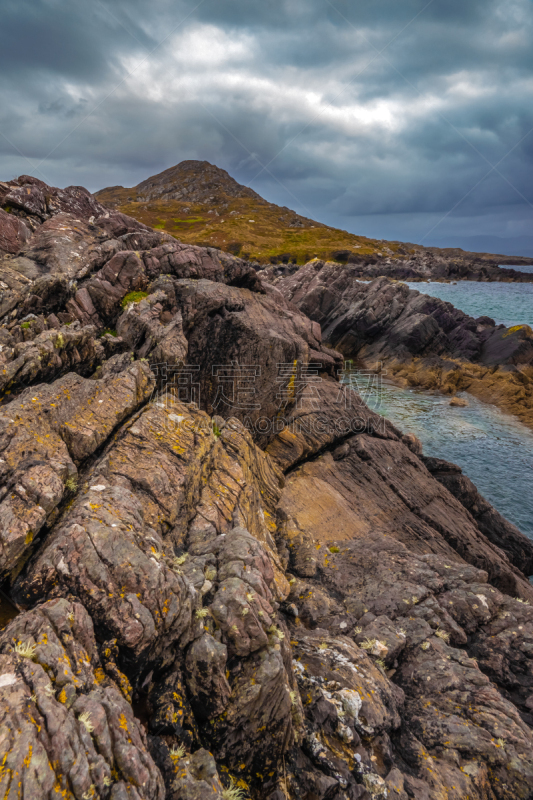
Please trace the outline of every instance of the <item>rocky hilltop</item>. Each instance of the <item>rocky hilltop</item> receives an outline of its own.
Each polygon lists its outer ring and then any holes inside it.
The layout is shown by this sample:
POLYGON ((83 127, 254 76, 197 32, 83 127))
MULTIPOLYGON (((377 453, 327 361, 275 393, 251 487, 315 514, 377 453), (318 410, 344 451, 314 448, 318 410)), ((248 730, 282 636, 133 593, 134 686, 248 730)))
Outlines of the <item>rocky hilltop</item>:
POLYGON ((533 281, 533 275, 515 270, 500 270, 498 264, 532 265, 533 258, 468 252, 458 249, 427 248, 414 244, 370 239, 330 227, 295 213, 288 208, 269 203, 249 188, 239 184, 225 171, 205 161, 185 161, 128 189, 120 186, 103 189, 95 195, 106 207, 124 212, 157 229, 165 230, 183 241, 193 244, 207 244, 262 263, 305 263, 314 257, 356 264, 362 276, 373 277, 383 275, 404 280, 472 280, 533 281))
POLYGON ((1 185, 0 334, 0 565, 3 593, 0 638, 0 786, 4 797, 133 800, 465 800, 528 800, 533 786, 533 596, 533 544, 491 507, 456 465, 423 455, 420 443, 368 409, 356 393, 338 382, 343 356, 323 344, 321 326, 243 260, 213 249, 189 245, 102 205, 80 186, 59 190, 24 176, 1 185))

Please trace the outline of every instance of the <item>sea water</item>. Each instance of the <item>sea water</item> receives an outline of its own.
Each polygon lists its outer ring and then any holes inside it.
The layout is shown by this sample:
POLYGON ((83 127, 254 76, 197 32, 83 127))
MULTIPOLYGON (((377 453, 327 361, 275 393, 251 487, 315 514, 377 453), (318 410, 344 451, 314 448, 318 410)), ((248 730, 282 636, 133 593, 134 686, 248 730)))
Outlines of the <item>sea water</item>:
POLYGON ((497 324, 502 323, 507 326, 522 324, 529 324, 533 329, 533 283, 511 283, 459 281, 454 284, 431 282, 407 282, 409 287, 418 291, 441 299, 450 303, 467 314, 475 318, 486 316, 493 318, 497 324))
POLYGON ((424 454, 455 462, 474 483, 480 492, 493 506, 526 535, 533 539, 533 432, 513 417, 500 411, 497 407, 484 403, 465 393, 457 395, 465 398, 469 405, 463 408, 450 406, 450 397, 422 390, 398 387, 384 377, 378 381, 375 376, 364 385, 365 378, 357 381, 361 394, 370 407, 389 419, 405 433, 413 433, 422 441, 424 454))

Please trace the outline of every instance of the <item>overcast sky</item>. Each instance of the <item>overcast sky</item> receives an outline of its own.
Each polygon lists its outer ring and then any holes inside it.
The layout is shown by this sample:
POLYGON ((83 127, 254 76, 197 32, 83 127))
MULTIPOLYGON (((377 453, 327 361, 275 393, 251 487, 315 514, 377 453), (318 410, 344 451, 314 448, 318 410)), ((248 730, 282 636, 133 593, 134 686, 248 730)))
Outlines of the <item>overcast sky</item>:
POLYGON ((372 236, 440 244, 463 235, 524 236, 533 234, 533 0, 189 0, 0 0, 0 180, 28 172, 54 185, 82 184, 94 191, 108 185, 130 186, 185 159, 205 159, 222 167, 268 199, 344 229, 372 236))

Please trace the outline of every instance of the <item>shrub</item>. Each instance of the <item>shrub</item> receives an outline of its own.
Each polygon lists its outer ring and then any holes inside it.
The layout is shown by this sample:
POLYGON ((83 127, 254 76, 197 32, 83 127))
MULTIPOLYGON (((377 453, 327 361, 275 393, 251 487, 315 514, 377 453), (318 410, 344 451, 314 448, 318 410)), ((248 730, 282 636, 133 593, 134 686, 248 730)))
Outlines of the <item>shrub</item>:
POLYGON ((332 256, 333 260, 342 263, 346 263, 351 255, 352 255, 351 251, 347 250, 337 250, 332 252, 332 256))
POLYGON ((227 246, 227 251, 232 254, 236 256, 238 256, 242 249, 243 245, 242 243, 238 242, 230 242, 227 246))
POLYGON ((76 477, 70 476, 72 477, 68 477, 65 481, 65 486, 68 490, 72 492, 76 492, 78 488, 78 481, 76 477))

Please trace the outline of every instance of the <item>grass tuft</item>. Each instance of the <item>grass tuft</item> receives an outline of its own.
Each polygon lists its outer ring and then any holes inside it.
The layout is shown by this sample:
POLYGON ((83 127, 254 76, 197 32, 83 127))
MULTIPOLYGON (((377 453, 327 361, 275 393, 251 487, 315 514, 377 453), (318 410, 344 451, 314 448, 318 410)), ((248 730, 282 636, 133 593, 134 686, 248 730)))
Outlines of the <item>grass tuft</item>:
POLYGON ((28 642, 19 642, 15 645, 14 650, 15 652, 22 657, 27 658, 33 660, 34 656, 35 656, 36 644, 28 642))
POLYGON ((231 786, 222 790, 222 796, 223 800, 242 800, 244 797, 244 790, 237 786, 233 780, 231 780, 231 786))
POLYGON ((78 721, 82 723, 90 735, 94 731, 94 727, 91 721, 91 717, 89 712, 84 712, 78 717, 78 721))
POLYGON ((174 746, 170 749, 169 754, 172 760, 176 761, 182 759, 187 754, 184 746, 180 745, 178 746, 174 746))

